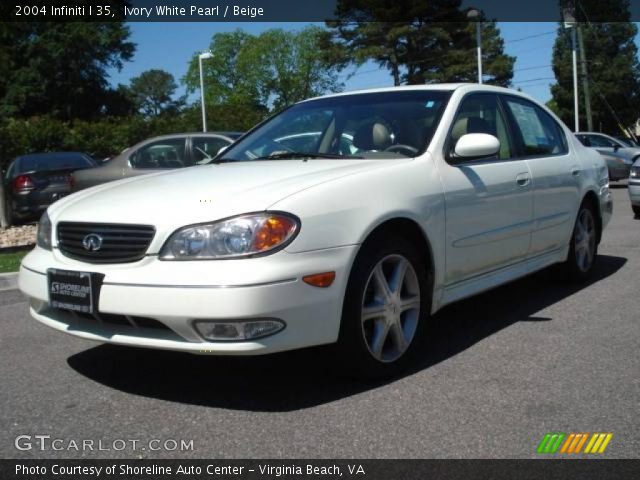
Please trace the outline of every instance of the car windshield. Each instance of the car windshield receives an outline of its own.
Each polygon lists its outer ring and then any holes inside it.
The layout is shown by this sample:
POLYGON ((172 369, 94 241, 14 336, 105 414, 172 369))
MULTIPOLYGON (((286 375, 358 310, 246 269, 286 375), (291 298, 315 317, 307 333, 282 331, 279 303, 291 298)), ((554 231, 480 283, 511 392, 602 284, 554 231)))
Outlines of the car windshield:
POLYGON ((80 153, 52 153, 48 154, 40 154, 25 156, 20 159, 19 168, 20 172, 63 170, 75 170, 95 167, 97 163, 87 155, 80 153))
POLYGON ((347 95, 322 98, 296 104, 270 119, 221 154, 214 162, 289 159, 331 158, 400 158, 415 157, 425 151, 438 124, 441 115, 450 96, 450 92, 434 90, 407 90, 347 95))
POLYGON ((616 137, 616 138, 623 146, 628 147, 636 147, 638 146, 636 142, 634 142, 634 140, 627 138, 616 137))

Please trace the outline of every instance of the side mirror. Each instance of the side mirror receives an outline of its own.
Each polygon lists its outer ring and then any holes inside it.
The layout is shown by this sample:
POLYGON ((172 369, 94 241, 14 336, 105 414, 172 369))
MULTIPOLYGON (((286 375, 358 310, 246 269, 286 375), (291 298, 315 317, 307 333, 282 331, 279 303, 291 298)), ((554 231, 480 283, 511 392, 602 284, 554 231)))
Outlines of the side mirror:
POLYGON ((620 146, 616 144, 615 144, 613 148, 613 151, 616 152, 620 149, 620 146))
POLYGON ((489 157, 496 155, 500 149, 500 142, 495 136, 483 133, 472 133, 470 134, 466 134, 459 138, 455 146, 454 151, 455 157, 461 160, 489 157))

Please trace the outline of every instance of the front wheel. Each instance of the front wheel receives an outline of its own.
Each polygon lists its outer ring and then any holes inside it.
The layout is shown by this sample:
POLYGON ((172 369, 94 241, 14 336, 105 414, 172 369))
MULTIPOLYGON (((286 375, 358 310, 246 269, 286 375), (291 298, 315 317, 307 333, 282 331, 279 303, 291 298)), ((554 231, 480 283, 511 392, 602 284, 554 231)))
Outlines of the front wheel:
POLYGON ((571 280, 582 281, 586 280, 590 275, 593 269, 597 256, 597 226, 594 208, 588 203, 583 203, 580 207, 576 220, 571 240, 568 258, 565 264, 568 275, 571 280))
POLYGON ((635 217, 638 218, 640 218, 640 206, 634 205, 632 205, 632 209, 635 217))
POLYGON ((359 377, 378 378, 394 375, 408 366, 423 340, 429 315, 431 291, 424 256, 412 244, 401 238, 381 238, 367 243, 359 254, 349 279, 344 305, 339 346, 346 366, 359 377))

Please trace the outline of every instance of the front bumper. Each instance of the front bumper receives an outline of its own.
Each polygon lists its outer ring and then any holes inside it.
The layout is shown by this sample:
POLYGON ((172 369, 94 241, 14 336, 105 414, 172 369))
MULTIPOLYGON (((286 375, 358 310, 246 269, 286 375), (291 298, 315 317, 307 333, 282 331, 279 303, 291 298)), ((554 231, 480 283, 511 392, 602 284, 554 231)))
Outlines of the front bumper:
POLYGON ((106 265, 88 264, 65 257, 56 249, 52 252, 37 248, 24 258, 19 275, 19 287, 29 298, 31 315, 40 322, 57 330, 86 339, 117 344, 209 354, 262 354, 336 342, 338 337, 344 293, 350 267, 357 250, 356 245, 294 254, 283 251, 263 258, 214 261, 159 261, 156 256, 148 256, 135 263, 106 265), (97 318, 50 308, 48 304, 48 289, 46 272, 50 268, 101 273, 105 275, 99 295, 97 318), (251 341, 210 342, 203 339, 194 328, 193 322, 197 320, 242 321, 261 318, 276 318, 287 324, 283 330, 271 336, 251 341), (337 278, 329 288, 319 288, 308 285, 301 280, 304 275, 335 270, 337 278), (152 327, 138 320, 152 319, 152 327))

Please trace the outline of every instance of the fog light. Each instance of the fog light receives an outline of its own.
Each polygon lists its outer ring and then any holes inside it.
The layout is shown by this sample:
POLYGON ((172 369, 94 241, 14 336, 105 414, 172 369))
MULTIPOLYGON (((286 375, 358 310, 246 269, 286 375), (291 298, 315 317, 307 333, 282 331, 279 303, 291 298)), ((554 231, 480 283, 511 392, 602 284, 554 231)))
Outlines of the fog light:
POLYGON ((247 321, 227 322, 199 320, 194 323, 194 327, 203 338, 208 341, 239 341, 252 340, 265 337, 277 333, 285 328, 284 322, 274 319, 256 319, 258 320, 247 321))

